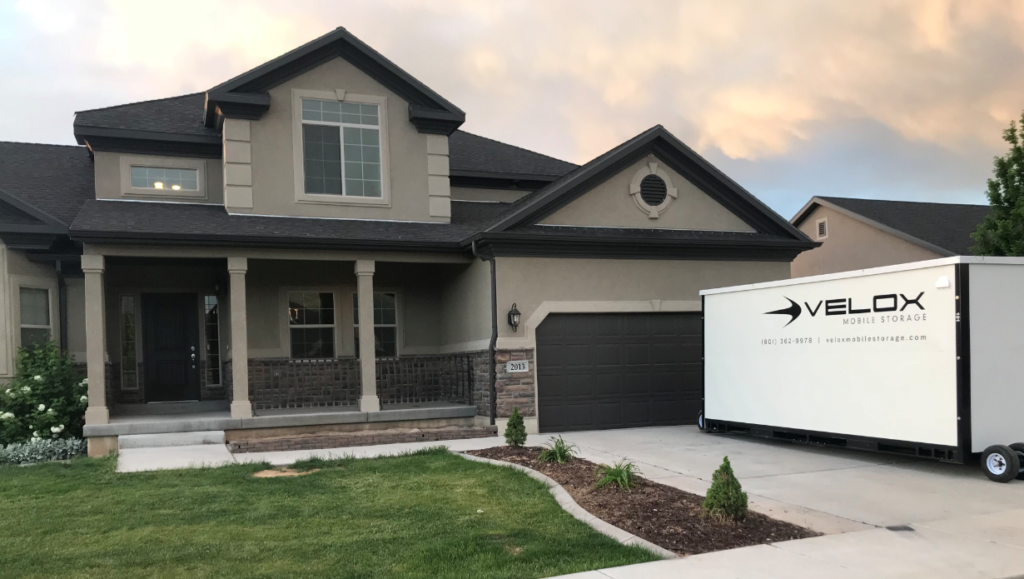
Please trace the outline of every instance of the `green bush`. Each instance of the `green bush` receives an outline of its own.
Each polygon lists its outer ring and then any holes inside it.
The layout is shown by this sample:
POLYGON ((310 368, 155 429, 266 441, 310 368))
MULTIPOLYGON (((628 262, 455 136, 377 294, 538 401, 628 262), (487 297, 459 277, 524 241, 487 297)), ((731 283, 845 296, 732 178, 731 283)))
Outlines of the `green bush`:
POLYGON ((602 488, 611 484, 616 484, 621 489, 629 491, 632 488, 638 486, 638 478, 641 474, 636 465, 627 459, 623 459, 611 466, 602 464, 598 467, 597 474, 598 479, 597 487, 602 488))
POLYGON ((60 439, 81 438, 84 421, 84 412, 87 405, 87 383, 74 368, 72 358, 61 353, 55 343, 49 342, 41 345, 22 349, 18 353, 16 377, 8 385, 0 385, 0 446, 42 439, 60 439))
POLYGON ((707 493, 702 507, 705 513, 722 518, 742 519, 747 515, 748 499, 747 494, 743 491, 740 483, 734 474, 727 455, 722 464, 713 474, 712 483, 707 493))
POLYGON ((540 454, 538 458, 539 462, 556 462, 560 464, 564 464, 572 461, 578 452, 578 448, 574 445, 570 444, 560 436, 545 444, 545 448, 540 454))
POLYGON ((524 421, 517 408, 514 406, 512 414, 509 419, 504 434, 507 444, 514 447, 521 447, 525 444, 527 437, 524 421))
POLYGON ((69 438, 67 439, 36 439, 26 443, 18 443, 10 444, 6 448, 0 447, 0 465, 23 465, 42 462, 61 460, 67 460, 85 454, 87 450, 87 444, 85 440, 77 438, 69 438))

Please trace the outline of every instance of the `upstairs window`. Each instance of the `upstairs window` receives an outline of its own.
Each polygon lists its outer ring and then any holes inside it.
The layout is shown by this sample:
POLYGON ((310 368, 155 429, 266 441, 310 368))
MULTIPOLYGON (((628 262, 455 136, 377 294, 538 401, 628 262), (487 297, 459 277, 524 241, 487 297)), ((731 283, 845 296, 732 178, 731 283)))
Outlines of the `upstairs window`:
POLYGON ((304 188, 305 194, 334 195, 349 197, 382 198, 381 167, 381 145, 379 105, 303 98, 302 103, 302 125, 304 188))
POLYGON ((167 190, 174 191, 188 191, 195 192, 199 190, 199 181, 198 170, 194 169, 170 168, 138 166, 132 165, 131 170, 131 188, 136 189, 167 190))

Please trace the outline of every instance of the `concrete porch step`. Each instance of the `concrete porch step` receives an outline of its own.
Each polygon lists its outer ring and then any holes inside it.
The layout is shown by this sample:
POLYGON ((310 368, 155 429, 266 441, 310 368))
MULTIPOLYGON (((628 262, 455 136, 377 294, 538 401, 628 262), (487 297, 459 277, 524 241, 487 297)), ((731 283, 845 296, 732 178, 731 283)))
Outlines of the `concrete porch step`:
POLYGON ((168 433, 124 435, 118 437, 118 450, 148 448, 171 447, 207 445, 225 445, 225 432, 221 431, 201 431, 168 433))

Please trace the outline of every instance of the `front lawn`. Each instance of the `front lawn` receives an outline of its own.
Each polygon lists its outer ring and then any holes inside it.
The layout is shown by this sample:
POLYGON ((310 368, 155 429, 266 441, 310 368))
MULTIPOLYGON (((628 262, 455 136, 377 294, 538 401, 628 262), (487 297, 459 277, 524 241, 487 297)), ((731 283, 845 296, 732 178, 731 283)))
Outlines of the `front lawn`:
POLYGON ((354 578, 543 577, 657 559, 640 548, 623 546, 564 513, 543 485, 519 472, 465 460, 442 451, 393 458, 348 460, 302 465, 322 469, 301 477, 253 478, 266 465, 241 465, 212 469, 115 474, 113 459, 86 459, 27 467, 0 467, 0 574, 4 577, 212 577, 350 577, 354 578))

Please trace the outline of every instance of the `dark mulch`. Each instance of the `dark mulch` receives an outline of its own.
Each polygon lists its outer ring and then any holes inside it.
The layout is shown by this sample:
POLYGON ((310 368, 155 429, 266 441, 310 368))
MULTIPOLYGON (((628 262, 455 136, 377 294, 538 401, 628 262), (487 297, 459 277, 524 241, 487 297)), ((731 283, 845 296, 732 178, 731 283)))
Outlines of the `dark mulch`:
POLYGON ((628 492, 613 486, 597 489, 597 464, 578 458, 567 464, 537 462, 541 447, 514 448, 503 446, 468 453, 478 456, 523 465, 547 475, 565 488, 578 504, 598 518, 662 547, 682 555, 690 555, 754 545, 818 536, 816 532, 751 511, 743 521, 733 521, 701 516, 701 507, 704 497, 640 478, 640 485, 628 492))

